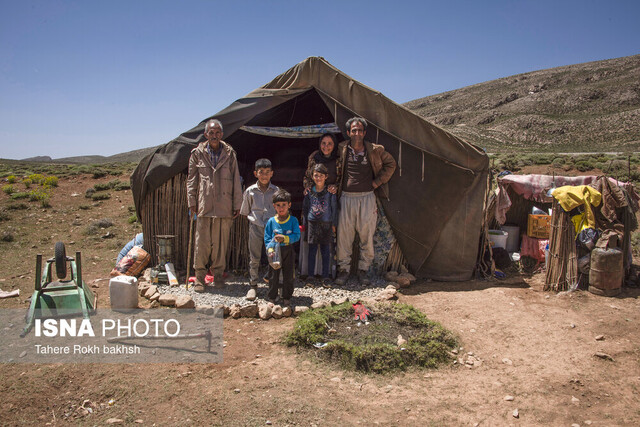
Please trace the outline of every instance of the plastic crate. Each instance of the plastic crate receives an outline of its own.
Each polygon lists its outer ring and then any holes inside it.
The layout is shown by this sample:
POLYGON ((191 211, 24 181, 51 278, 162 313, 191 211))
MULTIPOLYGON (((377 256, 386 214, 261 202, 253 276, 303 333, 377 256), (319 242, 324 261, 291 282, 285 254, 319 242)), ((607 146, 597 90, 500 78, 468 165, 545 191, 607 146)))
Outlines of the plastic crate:
POLYGON ((545 239, 549 239, 550 235, 551 223, 551 215, 540 215, 528 214, 528 220, 527 235, 530 237, 540 238, 545 239))

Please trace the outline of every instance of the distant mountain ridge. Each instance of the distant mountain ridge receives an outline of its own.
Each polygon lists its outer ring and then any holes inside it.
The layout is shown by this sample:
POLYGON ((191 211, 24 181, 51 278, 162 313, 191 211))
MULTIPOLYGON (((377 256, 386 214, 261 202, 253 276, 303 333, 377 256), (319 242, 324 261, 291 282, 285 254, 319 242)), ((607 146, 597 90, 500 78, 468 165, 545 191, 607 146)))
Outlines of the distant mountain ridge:
POLYGON ((403 105, 426 119, 466 141, 493 152, 510 151, 585 152, 616 151, 640 151, 640 55, 572 65, 525 73, 477 84, 459 89, 410 101, 403 105))
POLYGON ((163 144, 157 146, 135 150, 110 156, 91 155, 83 156, 77 156, 53 159, 48 156, 39 156, 23 159, 21 161, 43 162, 50 163, 92 164, 108 163, 131 162, 138 162, 147 155, 153 152, 163 144))

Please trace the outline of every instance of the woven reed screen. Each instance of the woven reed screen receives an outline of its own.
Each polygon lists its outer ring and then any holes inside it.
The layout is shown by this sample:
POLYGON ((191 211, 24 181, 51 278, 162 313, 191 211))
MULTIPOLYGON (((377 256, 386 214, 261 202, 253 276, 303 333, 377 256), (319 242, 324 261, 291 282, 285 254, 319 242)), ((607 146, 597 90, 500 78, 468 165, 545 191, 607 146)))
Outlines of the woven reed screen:
MULTIPOLYGON (((189 232, 189 222, 187 201, 186 184, 187 174, 181 172, 153 191, 148 192, 143 202, 141 219, 145 242, 145 247, 151 255, 153 267, 158 263, 158 251, 156 235, 174 235, 173 244, 173 262, 176 269, 182 273, 186 273, 188 252, 189 232)), ((246 270, 248 266, 248 222, 244 216, 239 216, 234 222, 229 247, 227 253, 227 270, 246 270)), ((193 276, 193 268, 190 272, 193 276)))

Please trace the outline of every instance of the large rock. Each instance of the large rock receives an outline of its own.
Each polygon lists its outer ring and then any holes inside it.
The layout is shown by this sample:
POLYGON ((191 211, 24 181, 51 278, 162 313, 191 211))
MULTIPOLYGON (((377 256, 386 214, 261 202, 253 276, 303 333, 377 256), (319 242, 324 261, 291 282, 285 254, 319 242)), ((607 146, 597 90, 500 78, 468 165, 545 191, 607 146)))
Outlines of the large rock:
POLYGON ((395 282, 399 274, 395 271, 390 271, 386 273, 384 277, 385 279, 386 280, 390 282, 395 282))
POLYGON ((376 301, 386 301, 390 300, 397 299, 397 290, 391 286, 387 288, 386 288, 378 294, 375 298, 376 301))
POLYGON ((327 302, 323 301, 319 301, 311 304, 310 308, 313 309, 317 309, 324 308, 327 304, 327 302))
POLYGON ((229 316, 235 319, 237 319, 241 317, 241 308, 239 304, 234 304, 230 307, 229 316))
POLYGON ((401 275, 398 276, 407 279, 412 283, 417 280, 415 276, 407 272, 399 274, 401 275))
POLYGON ((254 318, 258 316, 258 305, 255 303, 245 306, 241 307, 240 312, 241 317, 250 318, 254 318))
POLYGON ((158 292, 157 287, 156 285, 150 285, 145 292, 143 296, 148 299, 150 298, 158 292))
POLYGON ((272 315, 272 309, 269 305, 265 304, 260 304, 258 308, 258 315, 260 319, 264 320, 268 320, 272 315))
POLYGON ((395 282, 399 285, 400 288, 408 288, 411 284, 411 283, 410 279, 402 275, 401 275, 397 277, 395 282))
POLYGON ((161 295, 159 292, 156 292, 156 293, 152 295, 149 299, 151 301, 158 301, 161 295))
POLYGON ((307 306, 295 306, 293 313, 296 316, 298 316, 309 309, 309 307, 307 306))
POLYGON ((339 297, 334 300, 331 301, 331 304, 334 305, 339 305, 344 303, 348 301, 348 297, 339 297))
POLYGON ((290 317, 292 315, 292 311, 291 307, 287 306, 282 309, 282 313, 284 317, 290 317))
POLYGON ((161 305, 166 306, 175 306, 177 298, 177 295, 171 294, 163 294, 159 297, 158 301, 161 305))
POLYGON ((141 296, 145 296, 145 294, 151 285, 150 283, 146 282, 139 282, 138 287, 139 295, 141 296))
POLYGON ((191 309, 195 308, 195 303, 191 297, 192 296, 184 295, 180 295, 176 300, 176 307, 182 309, 191 309))
POLYGON ((281 319, 279 318, 283 317, 283 308, 279 305, 275 305, 272 309, 272 317, 276 319, 281 319))

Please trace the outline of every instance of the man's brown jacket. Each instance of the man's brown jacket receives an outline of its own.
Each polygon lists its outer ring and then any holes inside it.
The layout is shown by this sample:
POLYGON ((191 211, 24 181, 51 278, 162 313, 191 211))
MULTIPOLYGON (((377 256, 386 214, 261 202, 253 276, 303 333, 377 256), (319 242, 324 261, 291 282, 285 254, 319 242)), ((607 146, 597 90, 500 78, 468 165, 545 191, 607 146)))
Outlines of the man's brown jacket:
POLYGON ((208 142, 204 141, 192 150, 189 162, 187 185, 188 204, 189 208, 196 207, 198 217, 232 217, 234 211, 240 211, 243 195, 235 150, 227 143, 220 141, 221 152, 216 169, 212 165, 207 148, 208 142))
MULTIPOLYGON (((391 154, 385 151, 384 146, 366 141, 364 141, 368 160, 373 170, 374 182, 379 185, 375 191, 379 197, 389 198, 388 182, 391 178, 396 168, 396 162, 391 154)), ((338 147, 337 176, 338 196, 342 192, 345 176, 344 177, 345 164, 347 157, 347 145, 351 143, 349 139, 340 143, 338 147)))

